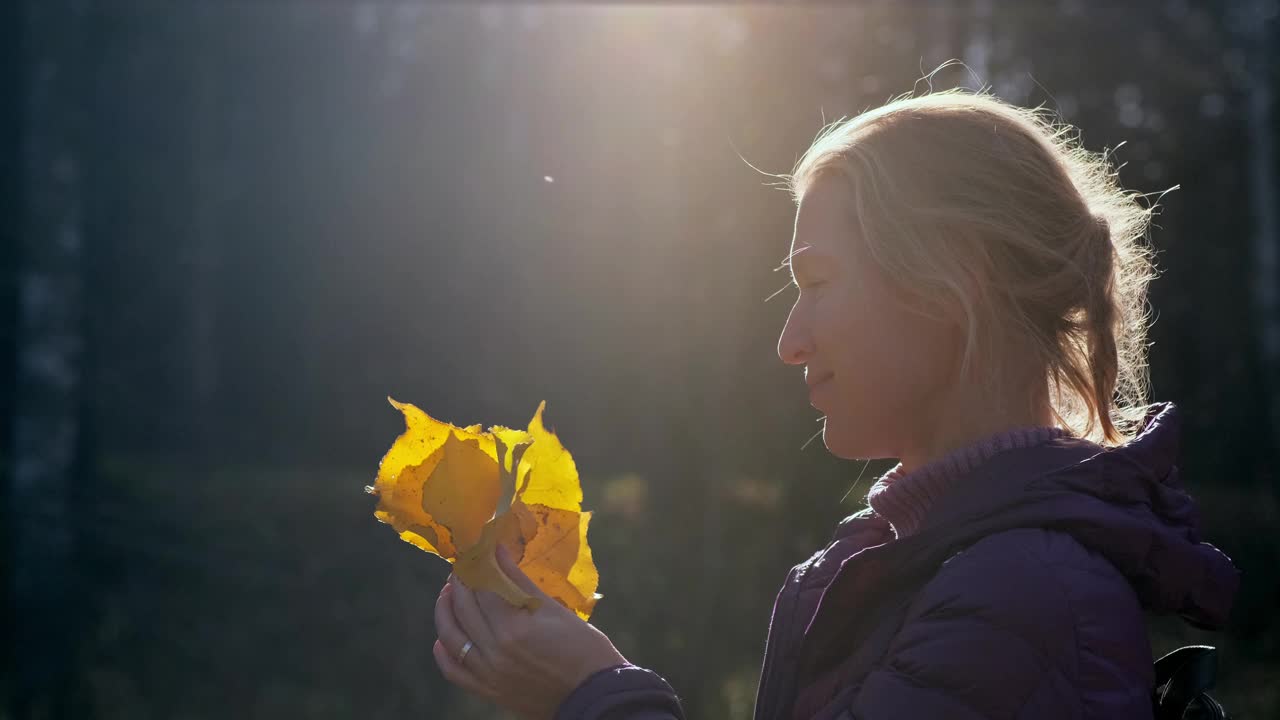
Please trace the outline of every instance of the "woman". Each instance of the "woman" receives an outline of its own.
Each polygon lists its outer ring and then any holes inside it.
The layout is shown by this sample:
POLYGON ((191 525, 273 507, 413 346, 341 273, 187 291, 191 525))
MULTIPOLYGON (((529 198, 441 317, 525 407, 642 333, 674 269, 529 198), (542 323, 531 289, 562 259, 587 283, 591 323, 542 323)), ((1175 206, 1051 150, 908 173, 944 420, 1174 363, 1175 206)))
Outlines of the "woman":
MULTIPOLYGON (((1143 239, 1152 211, 1119 187, 1106 157, 1087 152, 1052 118, 981 93, 950 91, 901 99, 825 129, 788 177, 798 208, 789 262, 799 293, 778 344, 782 362, 804 367, 811 403, 825 414, 824 445, 841 458, 899 458, 899 464, 873 484, 866 509, 840 522, 829 544, 792 570, 775 600, 755 711, 758 719, 864 718, 1151 718, 1152 658, 1143 611, 1175 612, 1201 628, 1224 624, 1239 581, 1229 558, 1200 539, 1194 502, 1178 485, 1179 417, 1173 404, 1146 404, 1145 292, 1154 271, 1143 239)), ((628 664, 603 634, 553 601, 530 614, 451 580, 436 603, 436 659, 448 680, 529 718, 657 720, 683 717, 676 693, 657 673, 628 664)), ((505 556, 502 567, 531 593, 537 590, 505 556)))

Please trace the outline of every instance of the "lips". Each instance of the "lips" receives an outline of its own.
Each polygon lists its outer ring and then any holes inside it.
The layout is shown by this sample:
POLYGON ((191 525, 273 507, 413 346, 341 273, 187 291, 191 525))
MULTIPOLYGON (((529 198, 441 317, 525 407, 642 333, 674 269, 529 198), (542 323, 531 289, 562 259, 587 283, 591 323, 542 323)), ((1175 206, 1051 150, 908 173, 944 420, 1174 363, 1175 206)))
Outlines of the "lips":
POLYGON ((827 374, 825 375, 811 377, 806 379, 806 383, 811 391, 832 378, 834 374, 827 374))
POLYGON ((831 373, 826 375, 817 377, 810 379, 806 379, 806 383, 809 388, 810 405, 816 407, 815 396, 820 388, 826 384, 833 376, 831 373))
POLYGON ((804 383, 809 385, 809 406, 816 410, 819 410, 817 397, 819 389, 822 388, 833 375, 823 375, 820 378, 806 379, 804 383))

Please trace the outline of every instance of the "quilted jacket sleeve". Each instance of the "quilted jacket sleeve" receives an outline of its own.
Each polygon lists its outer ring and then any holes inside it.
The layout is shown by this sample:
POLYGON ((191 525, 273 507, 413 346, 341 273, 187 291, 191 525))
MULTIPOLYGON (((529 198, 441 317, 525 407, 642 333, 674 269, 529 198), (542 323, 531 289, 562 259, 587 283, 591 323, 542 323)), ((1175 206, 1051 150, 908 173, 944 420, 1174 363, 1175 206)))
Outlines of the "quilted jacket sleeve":
POLYGON ((1083 718, 1085 714, 1078 681, 1077 615, 1066 583, 1073 581, 1071 567, 1064 567, 1056 556, 1044 554, 1044 531, 1022 530, 991 536, 950 559, 915 599, 884 658, 864 680, 854 696, 846 716, 866 720, 892 720, 898 718, 946 718, 968 720, 1083 718))
POLYGON ((555 720, 685 720, 677 694, 663 678, 651 670, 628 664, 602 670, 588 677, 565 699, 555 716, 555 720))

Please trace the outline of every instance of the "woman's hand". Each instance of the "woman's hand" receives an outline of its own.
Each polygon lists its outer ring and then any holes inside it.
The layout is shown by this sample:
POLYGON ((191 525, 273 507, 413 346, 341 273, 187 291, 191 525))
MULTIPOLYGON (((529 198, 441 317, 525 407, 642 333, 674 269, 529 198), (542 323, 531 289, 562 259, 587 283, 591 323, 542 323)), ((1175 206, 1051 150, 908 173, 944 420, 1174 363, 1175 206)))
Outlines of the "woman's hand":
POLYGON ((569 693, 591 674, 599 670, 627 662, 605 635, 540 590, 512 561, 500 546, 497 555, 499 567, 522 589, 543 601, 536 611, 514 607, 489 590, 471 590, 451 574, 435 605, 435 620, 438 638, 433 648, 434 657, 446 679, 474 694, 484 697, 528 720, 549 720, 569 693), (457 657, 468 640, 473 644, 461 662, 457 657))

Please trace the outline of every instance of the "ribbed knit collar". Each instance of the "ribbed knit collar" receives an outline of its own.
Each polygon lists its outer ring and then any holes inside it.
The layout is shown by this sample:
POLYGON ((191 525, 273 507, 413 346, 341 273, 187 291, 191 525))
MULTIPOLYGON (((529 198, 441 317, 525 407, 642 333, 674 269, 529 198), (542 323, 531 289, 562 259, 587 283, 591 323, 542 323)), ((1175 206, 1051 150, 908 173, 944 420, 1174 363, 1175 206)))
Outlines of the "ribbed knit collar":
POLYGON ((889 521, 899 538, 914 534, 919 528, 922 520, 932 504, 956 482, 998 453, 1011 449, 1032 447, 1069 434, 1066 429, 1047 426, 1031 426, 1006 430, 986 437, 949 453, 910 472, 904 473, 902 462, 880 477, 869 490, 866 500, 875 511, 889 521))

